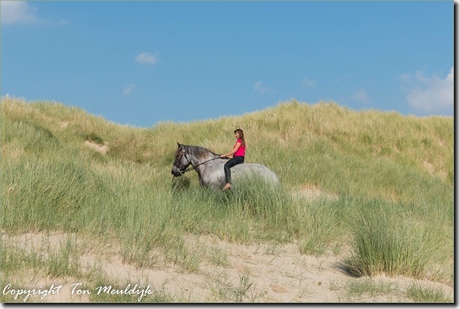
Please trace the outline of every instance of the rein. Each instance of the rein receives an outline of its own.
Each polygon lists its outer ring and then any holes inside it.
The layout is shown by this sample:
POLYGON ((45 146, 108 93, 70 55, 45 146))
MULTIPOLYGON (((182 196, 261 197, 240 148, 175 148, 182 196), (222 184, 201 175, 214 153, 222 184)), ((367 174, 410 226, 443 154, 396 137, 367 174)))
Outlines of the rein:
POLYGON ((191 161, 187 158, 186 153, 184 153, 185 158, 187 159, 192 167, 193 168, 188 168, 183 171, 182 170, 182 175, 183 174, 192 170, 196 170, 197 167, 204 164, 217 159, 221 159, 222 158, 218 156, 208 160, 196 165, 196 166, 193 165, 191 161))

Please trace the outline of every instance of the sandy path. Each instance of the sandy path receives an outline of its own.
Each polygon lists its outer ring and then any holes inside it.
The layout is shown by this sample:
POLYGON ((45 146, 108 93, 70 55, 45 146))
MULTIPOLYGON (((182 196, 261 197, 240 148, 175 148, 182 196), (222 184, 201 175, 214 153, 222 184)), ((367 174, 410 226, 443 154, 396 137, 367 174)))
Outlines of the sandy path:
MULTIPOLYGON (((413 302, 405 296, 405 289, 415 282, 421 285, 440 289, 449 297, 453 297, 453 287, 444 284, 407 278, 389 278, 382 276, 371 278, 376 283, 391 283, 392 291, 383 295, 351 295, 349 289, 350 283, 370 278, 353 278, 340 268, 341 257, 332 255, 314 256, 300 255, 296 244, 271 245, 267 244, 247 245, 231 244, 209 236, 195 237, 186 237, 188 245, 192 247, 202 246, 206 249, 205 258, 201 260, 198 269, 192 273, 184 271, 175 265, 158 262, 158 266, 140 269, 122 262, 121 256, 111 247, 107 249, 90 245, 86 242, 79 242, 80 264, 84 270, 99 264, 111 282, 119 282, 120 287, 137 285, 138 290, 150 287, 153 292, 158 292, 174 297, 174 301, 185 302, 252 302, 285 303, 298 302, 309 303, 366 302, 413 302), (216 262, 213 253, 217 253, 220 262, 216 262)), ((44 302, 85 302, 89 300, 88 295, 77 295, 76 291, 83 286, 78 278, 58 279, 33 277, 21 279, 25 288, 38 288, 63 285, 58 294, 45 296, 44 302)), ((36 234, 25 234, 20 236, 10 237, 2 236, 2 241, 32 251, 49 251, 62 245, 67 236, 59 234, 50 235, 36 234)))

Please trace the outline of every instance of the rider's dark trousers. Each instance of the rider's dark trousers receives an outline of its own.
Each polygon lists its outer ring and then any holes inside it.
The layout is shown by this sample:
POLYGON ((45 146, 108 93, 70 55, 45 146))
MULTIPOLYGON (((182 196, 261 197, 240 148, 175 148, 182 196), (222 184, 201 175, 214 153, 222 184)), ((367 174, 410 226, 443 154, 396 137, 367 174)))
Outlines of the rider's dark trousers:
POLYGON ((234 156, 234 157, 225 163, 224 167, 225 177, 226 183, 231 183, 231 173, 230 168, 238 164, 244 163, 244 156, 234 156))

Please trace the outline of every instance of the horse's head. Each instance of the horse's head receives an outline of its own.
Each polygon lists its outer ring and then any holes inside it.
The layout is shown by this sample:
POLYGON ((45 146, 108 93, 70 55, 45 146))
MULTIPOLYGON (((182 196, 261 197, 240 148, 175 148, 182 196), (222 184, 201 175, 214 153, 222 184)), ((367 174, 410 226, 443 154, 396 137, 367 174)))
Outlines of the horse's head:
POLYGON ((171 172, 175 177, 181 176, 185 171, 186 169, 191 163, 187 157, 186 150, 185 146, 178 143, 178 147, 175 153, 174 157, 175 157, 173 165, 171 172))

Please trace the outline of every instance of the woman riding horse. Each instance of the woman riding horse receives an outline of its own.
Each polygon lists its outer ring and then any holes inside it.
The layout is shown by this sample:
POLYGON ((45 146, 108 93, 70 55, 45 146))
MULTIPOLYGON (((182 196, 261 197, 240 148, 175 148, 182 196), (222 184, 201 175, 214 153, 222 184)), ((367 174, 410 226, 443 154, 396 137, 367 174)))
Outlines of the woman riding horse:
POLYGON ((226 162, 224 166, 225 178, 226 183, 222 190, 231 189, 231 172, 230 168, 234 166, 239 164, 244 163, 244 161, 246 146, 243 129, 235 129, 234 133, 237 140, 232 150, 229 152, 220 156, 222 158, 230 158, 230 160, 226 162))

